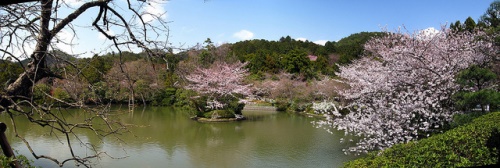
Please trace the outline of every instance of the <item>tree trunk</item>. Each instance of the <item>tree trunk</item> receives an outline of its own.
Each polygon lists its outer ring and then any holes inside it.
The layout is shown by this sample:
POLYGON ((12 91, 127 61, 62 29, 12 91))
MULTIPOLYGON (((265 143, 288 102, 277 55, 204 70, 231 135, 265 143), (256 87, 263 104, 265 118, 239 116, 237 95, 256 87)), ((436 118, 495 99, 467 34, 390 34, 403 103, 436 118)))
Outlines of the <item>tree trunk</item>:
POLYGON ((28 64, 28 67, 25 72, 21 74, 15 82, 9 85, 6 91, 7 95, 12 96, 23 96, 28 97, 30 92, 30 88, 39 80, 53 74, 46 68, 45 59, 49 44, 53 36, 49 30, 49 25, 50 19, 52 12, 52 4, 53 0, 41 0, 42 11, 40 17, 40 32, 37 38, 37 43, 34 51, 31 56, 31 60, 28 64))

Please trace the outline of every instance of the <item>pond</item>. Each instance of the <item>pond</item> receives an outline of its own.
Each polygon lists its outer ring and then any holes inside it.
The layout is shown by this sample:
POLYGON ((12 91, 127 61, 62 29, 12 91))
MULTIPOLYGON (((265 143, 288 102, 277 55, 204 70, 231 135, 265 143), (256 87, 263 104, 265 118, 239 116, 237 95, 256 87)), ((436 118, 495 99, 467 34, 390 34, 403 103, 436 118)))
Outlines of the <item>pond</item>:
MULTIPOLYGON (((94 167, 234 167, 244 168, 261 167, 340 167, 343 162, 357 158, 353 156, 345 155, 342 150, 352 144, 340 143, 340 138, 344 138, 344 133, 336 130, 331 134, 322 129, 314 128, 311 122, 317 119, 299 115, 269 111, 244 111, 243 114, 249 119, 245 121, 221 123, 202 123, 191 120, 186 112, 167 107, 148 107, 144 109, 140 108, 133 112, 116 115, 123 122, 130 124, 130 133, 124 133, 119 140, 115 138, 107 138, 101 139, 84 132, 79 133, 79 137, 84 141, 94 144, 98 150, 107 152, 111 157, 105 156, 93 161, 94 167)), ((61 137, 50 135, 50 131, 23 120, 18 120, 18 129, 34 148, 36 153, 58 157, 69 156, 70 154, 61 137)), ((7 130, 6 134, 13 148, 34 161, 35 166, 50 167, 57 167, 54 163, 43 159, 35 160, 29 152, 26 146, 19 139, 15 138, 12 130, 7 130)), ((11 126, 6 114, 1 114, 0 122, 5 122, 10 129, 11 126)), ((75 113, 69 117, 80 118, 78 110, 73 110, 68 113, 75 113)), ((66 163, 64 167, 76 167, 75 163, 66 163)), ((82 153, 89 152, 82 148, 78 152, 82 153)))

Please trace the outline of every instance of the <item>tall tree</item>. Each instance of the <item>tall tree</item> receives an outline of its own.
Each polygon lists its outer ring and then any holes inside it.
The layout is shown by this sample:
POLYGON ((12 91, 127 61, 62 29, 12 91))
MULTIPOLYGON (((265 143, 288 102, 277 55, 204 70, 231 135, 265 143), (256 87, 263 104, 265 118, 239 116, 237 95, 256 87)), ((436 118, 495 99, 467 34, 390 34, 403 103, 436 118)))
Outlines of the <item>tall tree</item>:
MULTIPOLYGON (((0 111, 7 112, 15 124, 14 116, 22 116, 41 126, 49 127, 65 136, 66 144, 72 155, 65 159, 61 160, 35 152, 26 139, 22 138, 30 151, 36 159, 42 158, 50 160, 61 166, 71 160, 81 164, 87 165, 91 159, 104 153, 81 141, 75 144, 69 139, 79 135, 73 132, 78 128, 89 129, 95 131, 97 136, 105 136, 110 135, 123 129, 122 125, 108 118, 104 109, 87 107, 81 104, 68 102, 52 96, 48 93, 44 93, 54 101, 68 106, 79 107, 95 114, 90 118, 84 119, 79 123, 69 123, 59 114, 53 113, 50 104, 39 104, 32 99, 35 84, 45 79, 51 78, 68 79, 72 76, 78 76, 79 70, 72 74, 65 70, 59 71, 53 71, 51 66, 46 63, 49 58, 68 66, 79 68, 72 62, 56 55, 54 51, 58 49, 56 42, 63 42, 69 45, 75 44, 78 39, 66 40, 60 37, 63 32, 70 32, 77 33, 79 26, 92 27, 112 43, 111 48, 115 51, 116 55, 121 56, 122 51, 132 48, 142 49, 150 57, 161 57, 150 48, 166 48, 167 42, 163 40, 156 41, 147 37, 161 37, 161 33, 168 31, 167 22, 163 20, 163 14, 151 13, 145 9, 152 1, 136 0, 117 1, 113 0, 84 0, 76 2, 67 0, 24 0, 18 1, 8 0, 0 2, 0 40, 0 56, 3 60, 8 57, 21 64, 21 59, 28 58, 29 62, 24 68, 23 72, 16 79, 0 92, 0 111), (77 144, 88 147, 92 152, 84 156, 74 154, 72 146, 77 144), (93 124, 98 121, 108 123, 110 129, 96 129, 93 124), (93 18, 84 25, 75 25, 75 19, 83 20, 93 18), (34 46, 33 51, 26 50, 30 45, 34 46), (113 34, 109 31, 124 32, 120 34, 113 34), (81 17, 85 15, 92 15, 92 17, 81 17), (32 107, 28 111, 23 107, 32 107), (37 112, 41 116, 34 116, 37 112)), ((16 126, 14 131, 18 137, 16 126)), ((133 87, 131 83, 129 88, 133 87)))
POLYGON ((489 42, 476 39, 481 33, 475 33, 466 32, 454 34, 447 30, 441 30, 438 34, 423 38, 421 34, 386 33, 387 35, 371 40, 364 45, 368 53, 359 60, 353 62, 353 64, 341 67, 338 75, 349 82, 350 88, 340 94, 351 102, 347 107, 353 111, 343 117, 328 120, 320 124, 331 126, 363 137, 356 146, 348 149, 352 152, 366 152, 372 150, 383 149, 398 143, 403 143, 426 136, 435 129, 440 127, 452 117, 457 111, 452 107, 453 103, 450 96, 458 90, 458 86, 455 82, 455 74, 473 64, 482 64, 490 58, 488 54, 495 51, 489 42))
POLYGON ((476 22, 469 16, 465 21, 464 24, 466 25, 464 26, 465 30, 472 32, 476 27, 476 22))
POLYGON ((326 42, 324 47, 326 51, 328 54, 336 52, 336 42, 334 41, 330 41, 326 42))
POLYGON ((459 31, 463 31, 463 27, 462 23, 458 20, 453 24, 454 23, 450 24, 450 29, 458 32, 459 31))
POLYGON ((486 12, 481 16, 480 21, 481 22, 485 23, 488 26, 494 27, 498 27, 500 24, 500 1, 498 0, 494 0, 496 1, 492 2, 486 12))
POLYGON ((494 83, 497 78, 496 74, 489 69, 480 67, 476 65, 472 65, 472 66, 464 70, 457 75, 457 82, 462 86, 461 91, 454 95, 457 104, 459 108, 463 108, 466 110, 470 110, 478 105, 481 107, 481 111, 485 112, 488 105, 492 110, 496 110, 498 105, 500 104, 500 93, 494 89, 495 84, 494 83))
POLYGON ((208 68, 198 68, 193 72, 185 78, 191 83, 185 87, 188 89, 190 89, 205 95, 208 96, 207 104, 211 110, 221 109, 225 108, 229 103, 223 100, 229 97, 238 98, 236 94, 246 95, 250 95, 250 85, 244 83, 244 79, 248 74, 246 68, 243 68, 248 64, 244 63, 240 63, 228 64, 224 62, 220 62, 215 64, 208 68))

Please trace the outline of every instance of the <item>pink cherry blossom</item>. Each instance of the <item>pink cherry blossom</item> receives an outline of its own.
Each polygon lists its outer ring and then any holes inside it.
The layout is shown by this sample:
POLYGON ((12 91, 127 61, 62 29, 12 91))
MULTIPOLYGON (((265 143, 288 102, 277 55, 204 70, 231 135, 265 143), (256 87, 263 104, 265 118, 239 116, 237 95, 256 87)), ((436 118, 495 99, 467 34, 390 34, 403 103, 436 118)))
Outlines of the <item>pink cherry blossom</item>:
POLYGON ((346 108, 352 109, 350 113, 346 116, 334 118, 328 118, 327 121, 315 122, 320 126, 333 127, 362 137, 355 147, 348 148, 347 152, 364 152, 386 148, 398 143, 403 143, 426 136, 452 119, 452 115, 458 112, 452 106, 451 95, 457 91, 458 86, 455 82, 455 74, 473 64, 481 64, 488 60, 490 53, 494 51, 490 42, 477 37, 484 37, 482 32, 473 32, 453 33, 443 28, 442 30, 430 37, 423 38, 419 33, 409 34, 400 32, 387 32, 386 36, 371 40, 365 44, 366 52, 363 57, 349 65, 341 67, 338 75, 350 84, 350 88, 339 93, 350 102, 346 108))
POLYGON ((205 94, 209 96, 208 104, 210 109, 222 109, 225 105, 224 103, 217 101, 217 98, 228 96, 236 96, 232 94, 236 94, 249 95, 251 92, 251 85, 247 84, 244 84, 243 79, 248 75, 248 71, 244 68, 248 63, 240 63, 228 64, 224 62, 216 63, 209 68, 198 68, 192 73, 186 76, 186 79, 191 83, 185 87, 188 89, 191 89, 198 92, 198 93, 205 94))

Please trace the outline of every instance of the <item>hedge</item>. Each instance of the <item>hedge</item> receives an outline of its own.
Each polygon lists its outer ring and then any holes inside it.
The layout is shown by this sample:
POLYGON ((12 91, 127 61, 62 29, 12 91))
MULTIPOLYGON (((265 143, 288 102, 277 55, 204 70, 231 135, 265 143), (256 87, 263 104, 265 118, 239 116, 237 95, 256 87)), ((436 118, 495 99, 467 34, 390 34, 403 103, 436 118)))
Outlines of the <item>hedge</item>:
POLYGON ((491 165, 496 164, 499 156, 498 151, 500 140, 500 133, 497 131, 500 130, 500 112, 494 112, 482 116, 475 119, 470 123, 430 137, 418 141, 414 141, 404 144, 399 144, 380 152, 377 151, 370 153, 365 157, 361 158, 345 163, 344 167, 436 167, 465 167, 491 165))

